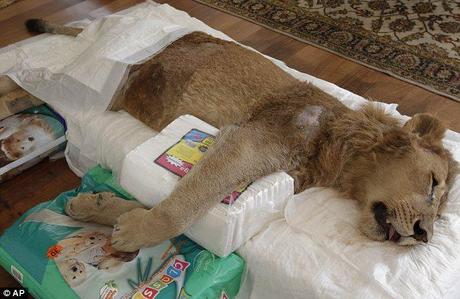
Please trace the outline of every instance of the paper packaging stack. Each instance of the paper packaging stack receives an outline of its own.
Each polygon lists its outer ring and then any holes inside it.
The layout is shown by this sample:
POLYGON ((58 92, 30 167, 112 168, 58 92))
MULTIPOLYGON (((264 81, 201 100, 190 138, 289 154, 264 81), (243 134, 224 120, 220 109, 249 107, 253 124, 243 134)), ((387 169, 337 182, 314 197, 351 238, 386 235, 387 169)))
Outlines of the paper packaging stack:
MULTIPOLYGON (((202 156, 208 147, 214 142, 218 130, 195 117, 186 115, 178 118, 162 130, 159 134, 139 145, 125 157, 119 178, 121 186, 129 192, 138 200, 148 207, 152 207, 168 197, 181 177, 185 175, 202 156)), ((192 226, 185 234, 193 240, 207 249, 222 257, 226 256, 238 248, 274 219, 281 217, 287 200, 293 195, 293 178, 282 172, 278 172, 259 179, 248 186, 242 186, 223 199, 220 203, 192 226)))

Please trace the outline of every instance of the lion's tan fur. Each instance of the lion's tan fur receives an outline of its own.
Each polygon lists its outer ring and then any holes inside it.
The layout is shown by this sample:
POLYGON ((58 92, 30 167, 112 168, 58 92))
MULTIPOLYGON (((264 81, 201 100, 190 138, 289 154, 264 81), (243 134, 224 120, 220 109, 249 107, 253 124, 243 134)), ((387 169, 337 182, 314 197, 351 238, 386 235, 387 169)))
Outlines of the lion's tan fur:
POLYGON ((326 186, 336 188, 346 196, 358 200, 362 207, 361 230, 371 238, 381 240, 385 239, 385 233, 376 221, 373 210, 376 203, 383 202, 388 208, 388 219, 403 236, 405 244, 411 244, 410 237, 414 232, 414 222, 419 221, 428 235, 423 238, 431 238, 433 223, 440 204, 446 197, 448 186, 454 176, 456 165, 441 143, 445 128, 438 120, 429 115, 418 115, 404 126, 381 110, 369 105, 358 111, 352 111, 332 97, 312 85, 298 81, 258 54, 233 43, 218 40, 201 33, 193 33, 182 38, 151 59, 133 68, 123 86, 117 93, 114 109, 124 109, 158 131, 181 114, 193 114, 223 130, 217 145, 177 187, 170 198, 150 211, 137 209, 121 216, 118 220, 120 247, 129 251, 146 244, 154 244, 183 231, 198 217, 216 203, 215 199, 230 191, 238 182, 251 180, 276 170, 286 170, 295 178, 297 193, 311 186, 326 186), (136 229, 132 218, 145 218, 146 228, 136 236, 128 236, 136 229), (433 194, 433 203, 428 202, 431 174, 440 182, 433 194), (312 106, 323 110, 317 119, 307 119, 312 114, 312 106), (147 227, 161 227, 163 232, 151 232, 147 227))
MULTIPOLYGON (((113 237, 115 249, 132 251, 144 246, 157 244, 184 231, 199 217, 242 182, 248 182, 275 171, 285 170, 296 179, 296 193, 310 186, 325 186, 335 188, 347 196, 360 201, 362 208, 362 231, 373 239, 384 240, 385 233, 376 221, 372 210, 379 201, 385 203, 388 209, 387 219, 406 239, 414 233, 414 221, 418 221, 428 234, 422 238, 431 238, 432 227, 441 199, 446 197, 449 183, 454 175, 455 163, 440 142, 445 130, 438 120, 429 115, 417 115, 402 128, 397 120, 370 105, 356 111, 350 110, 330 95, 308 83, 298 81, 259 54, 234 43, 220 40, 198 32, 182 37, 152 58, 131 68, 124 82, 114 97, 113 110, 123 109, 156 130, 160 130, 180 115, 192 114, 221 129, 217 142, 207 154, 177 186, 169 198, 150 210, 132 207, 112 211, 101 211, 101 221, 107 223, 117 222, 113 237), (433 192, 432 202, 427 199, 432 183, 432 175, 440 183, 433 192)), ((80 205, 75 201, 71 209, 81 215, 91 210, 91 204, 80 205)), ((91 215, 91 220, 98 221, 97 216, 91 215)))

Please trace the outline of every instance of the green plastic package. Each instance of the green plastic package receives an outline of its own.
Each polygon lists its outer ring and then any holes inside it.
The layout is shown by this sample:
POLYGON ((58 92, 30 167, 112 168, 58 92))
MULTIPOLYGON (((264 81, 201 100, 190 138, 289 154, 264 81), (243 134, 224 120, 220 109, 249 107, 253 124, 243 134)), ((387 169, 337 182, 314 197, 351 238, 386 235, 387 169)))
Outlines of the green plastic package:
POLYGON ((110 246, 111 227, 75 221, 64 214, 64 207, 66 202, 80 192, 112 192, 125 199, 132 200, 131 196, 115 183, 111 173, 99 167, 95 167, 85 175, 79 188, 61 194, 54 200, 40 204, 28 211, 0 237, 0 264, 37 298, 96 298, 108 299, 131 298, 137 299, 216 298, 234 298, 238 292, 246 264, 238 255, 232 254, 226 258, 220 258, 206 250, 184 236, 180 236, 154 247, 142 249, 134 253, 118 252, 110 246))

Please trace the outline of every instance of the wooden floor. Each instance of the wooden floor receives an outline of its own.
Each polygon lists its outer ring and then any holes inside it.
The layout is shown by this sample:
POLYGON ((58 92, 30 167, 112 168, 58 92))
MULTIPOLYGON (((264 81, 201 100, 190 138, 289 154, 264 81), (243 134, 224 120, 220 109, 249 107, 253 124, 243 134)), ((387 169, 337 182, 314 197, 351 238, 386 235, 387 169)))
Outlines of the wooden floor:
MULTIPOLYGON (((156 1, 167 3, 190 14, 218 30, 222 31, 239 42, 251 46, 263 53, 284 61, 291 67, 331 82, 362 96, 380 101, 400 104, 399 112, 410 115, 421 112, 430 112, 444 121, 449 128, 460 132, 460 104, 411 84, 404 82, 329 53, 323 50, 310 46, 257 25, 189 0, 156 1)), ((31 36, 23 26, 24 21, 31 17, 43 17, 49 20, 63 23, 84 18, 97 18, 128 7, 143 1, 137 0, 22 0, 0 11, 0 48, 31 36)), ((64 160, 53 162, 43 162, 10 181, 0 185, 0 233, 25 211, 38 203, 52 198, 61 192, 78 186, 79 180, 67 167, 64 160)), ((0 270, 0 287, 17 285, 6 272, 0 270)))

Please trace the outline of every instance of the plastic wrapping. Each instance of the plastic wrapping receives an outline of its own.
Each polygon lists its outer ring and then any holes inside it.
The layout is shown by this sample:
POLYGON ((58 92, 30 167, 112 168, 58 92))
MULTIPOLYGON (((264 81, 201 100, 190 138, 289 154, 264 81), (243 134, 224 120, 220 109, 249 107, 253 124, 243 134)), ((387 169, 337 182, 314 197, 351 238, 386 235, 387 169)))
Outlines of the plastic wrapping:
MULTIPOLYGON (((128 154, 125 158, 120 176, 120 185, 146 206, 152 207, 168 197, 181 177, 186 174, 201 157, 208 144, 212 144, 214 136, 218 133, 217 129, 193 116, 187 115, 180 117, 167 126, 157 135, 141 144, 128 154)), ((193 240, 219 256, 226 256, 235 250, 272 220, 281 217, 288 198, 293 195, 293 179, 285 173, 278 172, 257 180, 248 186, 243 186, 227 197, 192 226, 185 234, 193 240)))
POLYGON ((286 204, 293 194, 293 179, 282 171, 259 179, 250 185, 233 204, 229 205, 222 202, 212 209, 203 217, 195 222, 193 225, 185 234, 193 240, 219 256, 224 257, 236 250, 252 237, 254 236, 271 222, 282 217, 284 208, 286 204))
POLYGON ((98 167, 91 170, 83 179, 80 188, 60 194, 55 200, 43 203, 28 211, 0 237, 0 264, 10 273, 36 298, 71 299, 75 298, 126 299, 150 298, 163 299, 192 298, 234 298, 239 289, 245 266, 244 261, 234 253, 226 258, 219 258, 183 236, 166 241, 156 247, 142 248, 137 252, 129 253, 117 252, 110 244, 112 228, 73 220, 64 214, 64 207, 67 201, 81 192, 111 192, 124 199, 129 196, 121 187, 117 185, 109 172, 98 167))
POLYGON ((81 128, 82 134, 81 143, 77 146, 70 142, 66 150, 69 164, 75 172, 82 173, 98 164, 112 170, 115 176, 120 173, 122 164, 125 157, 128 153, 140 144, 157 134, 157 133, 124 111, 112 112, 107 111, 99 114, 88 114, 81 128))
POLYGON ((184 167, 179 171, 183 174, 191 167, 187 162, 177 161, 168 161, 165 159, 163 166, 159 165, 156 159, 161 156, 172 146, 179 142, 187 133, 194 129, 207 133, 214 137, 219 130, 193 116, 186 115, 180 117, 167 126, 155 136, 141 143, 126 155, 120 175, 120 185, 127 190, 138 200, 145 205, 151 207, 166 198, 173 190, 176 184, 181 177, 167 168, 176 166, 176 168, 184 167))

